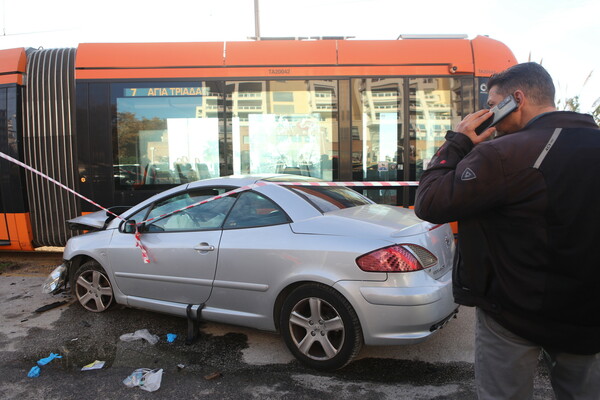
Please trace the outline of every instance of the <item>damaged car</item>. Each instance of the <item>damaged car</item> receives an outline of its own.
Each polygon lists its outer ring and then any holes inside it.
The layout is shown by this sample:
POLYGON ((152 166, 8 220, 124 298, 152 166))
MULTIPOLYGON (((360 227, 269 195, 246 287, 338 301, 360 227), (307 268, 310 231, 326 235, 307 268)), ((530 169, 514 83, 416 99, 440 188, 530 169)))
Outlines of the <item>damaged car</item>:
POLYGON ((46 293, 70 288, 81 306, 92 312, 104 312, 116 303, 130 307, 176 315, 188 319, 188 340, 197 333, 199 319, 280 333, 291 353, 304 364, 319 370, 334 370, 344 367, 357 355, 363 345, 393 345, 419 343, 438 330, 458 311, 451 290, 452 266, 456 249, 452 230, 448 224, 435 225, 421 220, 410 209, 378 204, 348 187, 329 185, 317 179, 293 175, 271 175, 215 178, 184 184, 154 196, 114 217, 104 211, 76 218, 69 223, 87 233, 69 239, 64 251, 64 264, 52 273, 45 285, 46 293), (147 252, 148 261, 143 258, 140 243, 147 252))

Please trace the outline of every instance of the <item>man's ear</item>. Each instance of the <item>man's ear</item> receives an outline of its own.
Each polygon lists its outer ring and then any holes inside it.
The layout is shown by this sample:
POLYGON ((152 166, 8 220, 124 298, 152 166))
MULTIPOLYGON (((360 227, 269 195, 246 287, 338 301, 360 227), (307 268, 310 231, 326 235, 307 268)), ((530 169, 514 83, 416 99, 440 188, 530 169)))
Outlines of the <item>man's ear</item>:
POLYGON ((525 98, 525 97, 524 93, 520 90, 516 90, 513 94, 514 97, 519 107, 523 105, 525 98))

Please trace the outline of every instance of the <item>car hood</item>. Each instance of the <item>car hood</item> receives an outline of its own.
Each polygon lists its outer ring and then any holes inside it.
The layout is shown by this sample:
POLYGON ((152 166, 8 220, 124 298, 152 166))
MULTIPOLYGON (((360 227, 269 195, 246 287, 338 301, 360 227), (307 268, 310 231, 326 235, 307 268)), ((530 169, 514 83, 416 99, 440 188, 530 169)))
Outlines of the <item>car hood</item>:
POLYGON ((105 210, 101 210, 96 212, 84 215, 68 220, 67 222, 70 228, 76 230, 99 230, 104 229, 106 223, 108 218, 105 210))
POLYGON ((357 234, 364 235, 383 235, 395 238, 417 235, 429 231, 433 225, 420 219, 415 215, 413 210, 394 206, 371 204, 328 212, 318 217, 292 223, 291 228, 295 233, 352 236, 357 234))

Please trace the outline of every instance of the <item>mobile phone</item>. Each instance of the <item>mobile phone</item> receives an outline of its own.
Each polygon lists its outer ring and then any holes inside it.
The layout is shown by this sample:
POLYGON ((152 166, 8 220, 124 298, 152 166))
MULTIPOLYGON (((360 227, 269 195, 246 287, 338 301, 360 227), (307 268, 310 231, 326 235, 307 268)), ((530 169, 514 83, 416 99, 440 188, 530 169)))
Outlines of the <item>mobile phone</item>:
POLYGON ((518 106, 517 101, 512 94, 503 99, 500 103, 493 107, 490 111, 492 111, 494 115, 487 119, 480 125, 474 131, 479 135, 488 128, 494 126, 498 123, 504 118, 512 112, 516 110, 518 106))

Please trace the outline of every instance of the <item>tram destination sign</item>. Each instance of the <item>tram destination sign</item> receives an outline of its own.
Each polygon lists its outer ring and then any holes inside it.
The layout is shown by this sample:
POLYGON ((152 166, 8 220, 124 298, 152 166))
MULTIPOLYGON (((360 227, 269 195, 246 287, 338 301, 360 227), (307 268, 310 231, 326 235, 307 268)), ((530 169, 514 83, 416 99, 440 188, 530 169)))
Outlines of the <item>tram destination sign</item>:
POLYGON ((185 96, 199 96, 206 95, 208 91, 208 88, 202 87, 156 87, 152 88, 124 88, 124 97, 162 97, 185 96))

